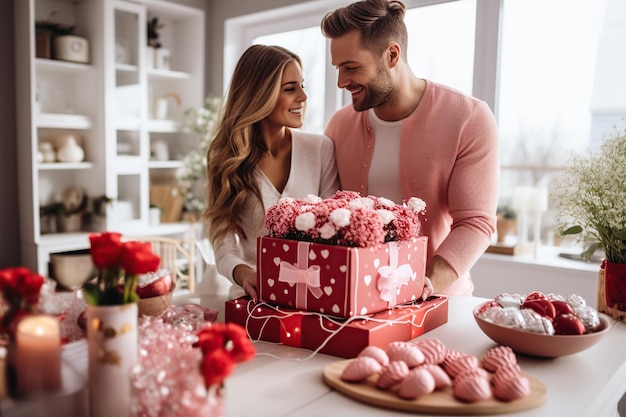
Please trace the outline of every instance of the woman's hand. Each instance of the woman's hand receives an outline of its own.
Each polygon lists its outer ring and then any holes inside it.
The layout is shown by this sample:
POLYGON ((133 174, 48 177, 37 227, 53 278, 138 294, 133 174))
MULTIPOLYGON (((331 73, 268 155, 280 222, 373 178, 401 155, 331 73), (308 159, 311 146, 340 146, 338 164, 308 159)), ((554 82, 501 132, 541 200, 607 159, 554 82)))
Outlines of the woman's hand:
POLYGON ((430 296, 434 294, 434 289, 432 284, 430 280, 426 275, 424 278, 424 284, 423 288, 422 295, 421 294, 422 301, 426 301, 430 296))
POLYGON ((255 304, 258 300, 258 297, 256 285, 257 277, 256 270, 253 269, 246 265, 241 264, 236 267, 233 272, 233 277, 236 283, 238 283, 244 290, 246 294, 250 296, 255 304))

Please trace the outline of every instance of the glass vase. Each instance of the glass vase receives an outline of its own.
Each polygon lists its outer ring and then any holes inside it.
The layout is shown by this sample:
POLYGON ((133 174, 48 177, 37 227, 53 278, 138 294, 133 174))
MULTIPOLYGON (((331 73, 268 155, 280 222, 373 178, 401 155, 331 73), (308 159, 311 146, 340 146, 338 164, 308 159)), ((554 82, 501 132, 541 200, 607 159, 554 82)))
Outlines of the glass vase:
POLYGON ((88 351, 89 381, 89 400, 91 417, 131 417, 131 372, 138 359, 138 308, 136 303, 129 303, 120 305, 104 306, 87 306, 86 313, 86 320, 88 351))

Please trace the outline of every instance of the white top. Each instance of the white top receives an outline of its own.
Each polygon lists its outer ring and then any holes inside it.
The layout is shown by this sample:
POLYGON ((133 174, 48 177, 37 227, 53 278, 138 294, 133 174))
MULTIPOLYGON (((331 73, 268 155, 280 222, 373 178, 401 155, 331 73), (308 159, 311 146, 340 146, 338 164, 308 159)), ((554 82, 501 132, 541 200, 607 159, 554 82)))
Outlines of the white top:
POLYGON ((370 124, 373 130, 375 139, 373 156, 368 176, 368 181, 367 186, 368 194, 387 198, 393 201, 397 204, 401 204, 403 200, 401 187, 399 165, 395 162, 400 160, 400 141, 402 124, 402 120, 390 122, 382 120, 378 117, 373 109, 370 109, 368 115, 370 124))
POLYGON ((230 233, 219 243, 214 245, 215 261, 219 273, 229 279, 234 284, 230 295, 243 295, 243 289, 234 282, 232 272, 237 265, 244 264, 256 269, 256 237, 268 235, 268 231, 263 226, 266 212, 268 208, 277 203, 279 199, 286 197, 303 198, 310 194, 325 198, 335 193, 339 187, 339 183, 334 154, 334 146, 332 141, 326 136, 291 129, 292 137, 291 168, 288 181, 281 195, 260 169, 257 170, 256 178, 263 199, 264 209, 256 202, 248 204, 243 213, 240 226, 246 237, 241 239, 235 233, 230 233))

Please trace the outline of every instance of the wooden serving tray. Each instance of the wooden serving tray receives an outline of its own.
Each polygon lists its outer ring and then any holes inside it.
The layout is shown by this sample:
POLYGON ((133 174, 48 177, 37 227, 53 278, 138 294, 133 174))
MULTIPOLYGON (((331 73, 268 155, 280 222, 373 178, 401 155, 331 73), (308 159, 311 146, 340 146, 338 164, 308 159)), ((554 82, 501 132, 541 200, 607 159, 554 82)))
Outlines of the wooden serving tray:
POLYGON ((454 398, 451 387, 436 391, 428 395, 412 400, 406 400, 397 396, 394 389, 388 390, 382 390, 375 387, 376 376, 372 376, 363 382, 357 383, 351 383, 341 380, 341 375, 344 369, 353 359, 332 363, 324 368, 323 377, 325 383, 343 394, 356 400, 384 408, 439 415, 481 415, 511 413, 534 408, 542 404, 546 398, 547 390, 543 383, 530 375, 523 373, 528 379, 530 383, 531 393, 527 397, 509 402, 505 402, 493 399, 471 403, 463 402, 454 398))

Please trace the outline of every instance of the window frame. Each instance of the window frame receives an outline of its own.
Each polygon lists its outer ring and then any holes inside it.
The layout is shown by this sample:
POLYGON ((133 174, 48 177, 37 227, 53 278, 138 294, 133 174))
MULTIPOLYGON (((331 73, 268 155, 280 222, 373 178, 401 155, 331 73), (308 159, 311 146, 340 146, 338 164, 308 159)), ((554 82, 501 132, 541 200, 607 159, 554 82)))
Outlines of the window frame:
MULTIPOLYGON (((224 34, 223 89, 227 91, 231 75, 239 57, 256 37, 279 32, 283 32, 320 25, 321 20, 325 14, 337 8, 350 4, 354 0, 317 0, 226 19, 224 34)), ((496 109, 498 62, 498 47, 501 13, 501 0, 478 0, 476 4, 476 21, 473 82, 473 95, 477 98, 484 100, 495 113, 496 109)), ((325 79, 324 125, 328 122, 333 113, 342 106, 350 102, 348 93, 337 87, 336 69, 328 64, 325 79)), ((459 0, 404 0, 407 9, 446 3, 459 0)), ((327 39, 327 62, 331 62, 329 43, 327 39)))

